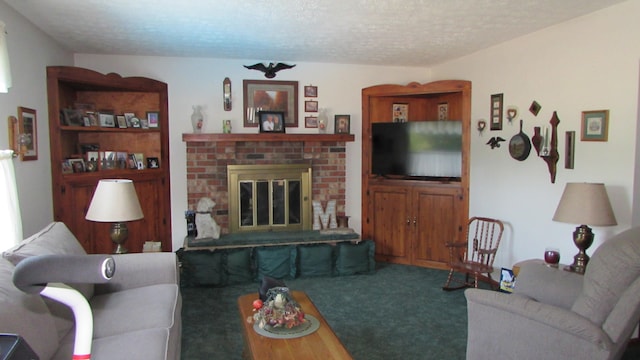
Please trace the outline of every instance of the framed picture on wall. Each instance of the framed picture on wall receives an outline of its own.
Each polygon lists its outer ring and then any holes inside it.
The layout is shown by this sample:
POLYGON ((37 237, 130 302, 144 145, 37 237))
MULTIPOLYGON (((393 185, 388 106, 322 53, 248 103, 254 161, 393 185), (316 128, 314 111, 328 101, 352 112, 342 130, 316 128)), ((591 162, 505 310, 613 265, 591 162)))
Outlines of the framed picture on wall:
POLYGON ((252 80, 243 80, 244 114, 244 127, 259 127, 259 120, 257 116, 259 111, 282 111, 284 114, 284 122, 287 127, 298 127, 298 81, 292 81, 252 80))
POLYGON ((597 110, 593 111, 582 111, 581 134, 581 141, 601 141, 606 142, 608 139, 609 115, 609 110, 597 110))

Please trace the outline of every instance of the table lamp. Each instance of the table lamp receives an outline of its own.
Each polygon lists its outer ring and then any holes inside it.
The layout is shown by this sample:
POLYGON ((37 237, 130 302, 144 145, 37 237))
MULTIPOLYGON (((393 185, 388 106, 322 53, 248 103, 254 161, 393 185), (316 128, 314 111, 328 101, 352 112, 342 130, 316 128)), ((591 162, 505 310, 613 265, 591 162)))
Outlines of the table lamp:
POLYGON ((98 222, 112 222, 110 236, 113 242, 117 245, 115 253, 126 253, 127 249, 123 245, 128 235, 127 221, 139 220, 144 217, 132 180, 124 179, 101 179, 97 186, 85 218, 88 220, 98 222))
POLYGON ((584 273, 589 259, 586 251, 592 244, 594 237, 592 230, 587 224, 594 226, 612 226, 617 224, 604 184, 600 183, 567 183, 555 213, 553 217, 553 221, 577 224, 584 224, 577 226, 573 236, 573 240, 579 251, 574 257, 574 261, 572 265, 565 267, 565 270, 572 271, 579 273, 584 273))

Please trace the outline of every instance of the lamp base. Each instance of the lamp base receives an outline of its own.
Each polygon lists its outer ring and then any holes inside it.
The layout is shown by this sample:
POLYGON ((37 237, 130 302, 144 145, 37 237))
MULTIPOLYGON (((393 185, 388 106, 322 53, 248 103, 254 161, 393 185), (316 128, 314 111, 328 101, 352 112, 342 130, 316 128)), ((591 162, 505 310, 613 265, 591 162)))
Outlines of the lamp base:
POLYGON ((586 253, 586 250, 593 244, 594 235, 591 228, 585 225, 578 226, 573 234, 573 239, 575 244, 579 251, 574 257, 574 263, 564 268, 565 270, 574 272, 582 274, 585 272, 587 264, 590 258, 586 253))
POLYGON ((117 223, 113 223, 111 227, 110 236, 113 242, 117 245, 114 254, 123 254, 129 252, 123 245, 126 240, 128 236, 128 228, 125 222, 118 222, 117 223))

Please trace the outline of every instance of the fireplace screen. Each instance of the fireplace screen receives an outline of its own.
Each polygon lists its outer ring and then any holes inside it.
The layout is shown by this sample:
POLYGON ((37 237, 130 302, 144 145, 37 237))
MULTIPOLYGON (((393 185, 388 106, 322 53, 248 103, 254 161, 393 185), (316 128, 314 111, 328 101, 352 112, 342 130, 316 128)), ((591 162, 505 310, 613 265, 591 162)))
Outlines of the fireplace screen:
POLYGON ((242 231, 295 230, 306 230, 311 228, 311 209, 309 196, 311 187, 311 169, 307 164, 301 165, 228 165, 229 206, 230 210, 230 232, 242 231))

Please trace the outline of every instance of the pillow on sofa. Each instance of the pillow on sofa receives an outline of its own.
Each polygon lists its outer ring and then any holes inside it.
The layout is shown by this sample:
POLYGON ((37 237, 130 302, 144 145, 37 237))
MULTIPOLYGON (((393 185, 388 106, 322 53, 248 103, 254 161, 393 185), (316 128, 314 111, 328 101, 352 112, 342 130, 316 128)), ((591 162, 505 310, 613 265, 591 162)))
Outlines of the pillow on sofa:
POLYGON ((346 242, 338 243, 336 246, 336 275, 348 275, 372 273, 375 271, 375 260, 374 256, 375 248, 375 243, 371 240, 366 240, 356 244, 346 242))
MULTIPOLYGON (((53 222, 37 233, 21 242, 13 248, 3 252, 3 257, 7 259, 15 265, 25 258, 38 255, 83 255, 87 253, 63 222, 53 222)), ((94 284, 68 284, 82 293, 87 299, 91 299, 94 293, 94 284)))
POLYGON ((58 347, 58 338, 51 335, 56 333, 56 329, 53 318, 49 312, 42 298, 37 294, 28 294, 24 293, 15 287, 12 280, 14 265, 4 259, 0 259, 0 305, 1 332, 6 333, 13 333, 21 335, 41 359, 48 359, 53 356, 58 347))

